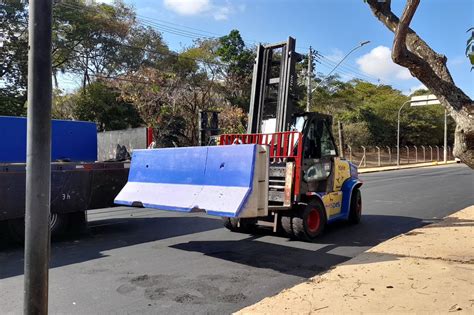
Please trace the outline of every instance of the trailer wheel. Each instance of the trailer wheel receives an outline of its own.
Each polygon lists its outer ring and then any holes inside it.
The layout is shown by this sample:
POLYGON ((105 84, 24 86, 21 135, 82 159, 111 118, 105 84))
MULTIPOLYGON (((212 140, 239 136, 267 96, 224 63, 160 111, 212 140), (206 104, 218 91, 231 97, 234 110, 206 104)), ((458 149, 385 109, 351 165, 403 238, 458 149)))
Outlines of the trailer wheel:
POLYGON ((325 227, 327 221, 325 212, 323 204, 318 200, 314 200, 298 211, 297 215, 292 219, 292 227, 294 236, 302 240, 309 241, 313 240, 322 233, 325 227))
POLYGON ((349 222, 353 224, 356 224, 360 222, 362 213, 362 200, 360 191, 358 188, 354 188, 352 193, 350 207, 349 218, 349 222))
POLYGON ((257 220, 252 218, 240 218, 242 219, 236 218, 222 217, 223 222, 225 227, 231 231, 238 232, 248 232, 250 231, 256 226, 257 220), (240 220, 240 225, 239 223, 240 220))
MULTIPOLYGON (((63 235, 67 231, 68 225, 68 215, 64 214, 52 213, 50 217, 50 226, 51 236, 55 237, 63 235)), ((24 243, 25 237, 25 218, 19 218, 17 219, 7 220, 8 231, 11 238, 16 242, 20 243, 24 243)))

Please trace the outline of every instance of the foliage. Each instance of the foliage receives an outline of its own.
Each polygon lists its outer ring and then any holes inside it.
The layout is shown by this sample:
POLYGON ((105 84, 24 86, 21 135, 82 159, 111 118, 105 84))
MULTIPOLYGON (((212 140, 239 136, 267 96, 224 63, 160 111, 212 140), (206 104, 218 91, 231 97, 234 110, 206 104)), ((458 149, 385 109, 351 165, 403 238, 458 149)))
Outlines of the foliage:
POLYGON ((100 131, 124 129, 136 127, 140 126, 142 122, 136 110, 131 104, 124 101, 119 98, 120 94, 119 92, 107 86, 102 81, 96 81, 74 95, 71 101, 75 102, 75 107, 73 111, 74 117, 80 120, 95 121, 100 131))
POLYGON ((219 119, 219 126, 221 133, 246 133, 246 120, 247 116, 245 112, 241 108, 234 106, 226 105, 218 109, 220 110, 219 119))
MULTIPOLYGON (((340 120, 344 123, 345 142, 350 145, 376 145, 383 146, 396 144, 397 124, 398 111, 401 105, 409 99, 399 91, 387 85, 375 85, 368 82, 357 80, 342 82, 336 77, 330 78, 313 93, 312 100, 312 110, 334 115, 335 121, 340 120)), ((413 107, 407 105, 402 109, 400 122, 401 136, 401 145, 441 145, 443 141, 444 119, 444 109, 439 106, 413 107)), ((427 94, 427 90, 421 90, 413 93, 417 95, 427 94)), ((453 133, 454 127, 451 121, 449 133, 453 133)), ((450 144, 453 142, 451 137, 450 144)))
POLYGON ((255 58, 255 54, 254 49, 246 47, 245 43, 242 38, 238 30, 233 30, 227 35, 219 38, 219 45, 216 53, 220 60, 224 63, 225 83, 222 87, 222 92, 226 100, 231 104, 248 111, 250 100, 253 66, 255 58))
POLYGON ((11 116, 26 116, 26 96, 24 93, 17 95, 7 89, 0 89, 0 115, 11 116))

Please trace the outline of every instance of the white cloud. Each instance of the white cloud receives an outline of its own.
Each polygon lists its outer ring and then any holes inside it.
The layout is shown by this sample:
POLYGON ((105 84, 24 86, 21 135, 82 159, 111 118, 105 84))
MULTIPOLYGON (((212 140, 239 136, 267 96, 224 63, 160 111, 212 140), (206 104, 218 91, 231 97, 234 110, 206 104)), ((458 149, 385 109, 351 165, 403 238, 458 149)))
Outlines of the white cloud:
POLYGON ((236 11, 243 12, 245 9, 245 5, 239 5, 236 9, 228 2, 224 5, 217 5, 212 2, 212 0, 163 0, 164 6, 168 9, 180 15, 190 16, 194 15, 205 14, 211 15, 215 20, 227 20, 230 14, 236 11))
POLYGON ((392 82, 398 80, 409 80, 413 78, 410 73, 407 69, 396 64, 392 61, 391 56, 391 52, 390 48, 383 46, 378 46, 366 54, 361 57, 356 61, 359 66, 360 70, 369 75, 374 76, 388 82, 392 82))
POLYGON ((217 20, 226 20, 231 12, 230 8, 225 6, 223 7, 217 7, 213 13, 213 17, 217 20))
POLYGON ((166 8, 177 13, 181 15, 196 15, 205 12, 209 10, 211 6, 210 0, 164 0, 164 4, 166 8))

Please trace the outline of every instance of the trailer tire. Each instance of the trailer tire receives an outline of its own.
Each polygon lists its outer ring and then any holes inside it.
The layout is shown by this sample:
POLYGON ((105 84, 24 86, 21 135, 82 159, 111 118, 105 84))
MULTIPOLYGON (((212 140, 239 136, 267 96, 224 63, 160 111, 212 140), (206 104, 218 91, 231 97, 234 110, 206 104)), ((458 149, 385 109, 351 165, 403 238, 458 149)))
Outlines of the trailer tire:
MULTIPOLYGON (((56 237, 61 236, 65 234, 68 228, 68 214, 64 214, 52 213, 50 219, 50 225, 51 237, 56 237)), ((25 218, 20 218, 16 219, 12 219, 7 221, 8 232, 10 236, 15 242, 20 243, 24 243, 25 239, 25 218)))
POLYGON ((325 210, 323 204, 318 200, 313 200, 303 208, 298 210, 297 215, 292 218, 292 227, 294 236, 302 240, 307 241, 312 241, 323 232, 326 225, 327 220, 325 210))
POLYGON ((225 227, 231 231, 236 232, 248 232, 252 231, 253 228, 255 228, 257 220, 252 218, 236 218, 222 217, 223 222, 225 227), (239 223, 240 220, 240 225, 239 223))
POLYGON ((350 206, 349 218, 349 222, 352 224, 357 224, 361 221, 362 209, 362 200, 360 191, 358 188, 354 188, 352 192, 350 206))

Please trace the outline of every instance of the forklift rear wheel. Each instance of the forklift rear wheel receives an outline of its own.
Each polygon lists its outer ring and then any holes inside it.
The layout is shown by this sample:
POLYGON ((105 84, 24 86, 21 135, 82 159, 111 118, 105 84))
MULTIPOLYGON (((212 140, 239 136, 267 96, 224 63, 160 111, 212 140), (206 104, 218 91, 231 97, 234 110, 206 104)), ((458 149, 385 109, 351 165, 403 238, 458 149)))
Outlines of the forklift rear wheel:
POLYGON ((362 207, 362 200, 360 191, 358 188, 354 188, 352 193, 351 200, 349 218, 349 222, 353 224, 355 224, 359 223, 361 219, 362 207))
POLYGON ((242 219, 236 218, 222 217, 223 222, 225 227, 231 231, 238 232, 248 232, 250 231, 256 226, 257 220, 252 218, 240 218, 242 219))
POLYGON ((314 200, 303 208, 299 210, 297 216, 292 218, 292 227, 294 236, 300 239, 308 241, 312 241, 323 232, 327 221, 325 212, 323 204, 318 200, 314 200))
POLYGON ((292 216, 285 215, 281 215, 280 218, 280 225, 283 230, 284 234, 288 236, 294 236, 292 226, 292 216))

